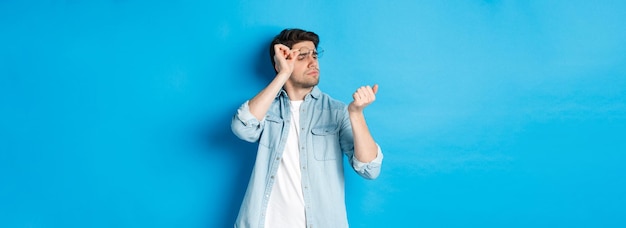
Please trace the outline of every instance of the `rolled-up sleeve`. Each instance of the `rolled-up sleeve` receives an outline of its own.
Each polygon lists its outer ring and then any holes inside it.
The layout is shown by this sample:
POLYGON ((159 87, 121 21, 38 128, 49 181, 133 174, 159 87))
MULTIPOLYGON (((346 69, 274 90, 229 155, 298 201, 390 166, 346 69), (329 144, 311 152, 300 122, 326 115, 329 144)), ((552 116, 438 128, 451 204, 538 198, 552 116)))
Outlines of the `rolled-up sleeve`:
POLYGON ((355 157, 357 156, 352 156, 352 162, 351 162, 354 170, 361 176, 367 179, 375 179, 379 176, 382 164, 383 156, 382 150, 381 149, 379 145, 377 144, 378 149, 376 158, 370 162, 365 163, 360 161, 355 157))
POLYGON ((238 108, 237 112, 232 119, 231 124, 231 128, 234 134, 241 139, 250 142, 254 142, 258 141, 263 128, 264 118, 260 121, 250 112, 248 104, 249 101, 247 101, 238 108))

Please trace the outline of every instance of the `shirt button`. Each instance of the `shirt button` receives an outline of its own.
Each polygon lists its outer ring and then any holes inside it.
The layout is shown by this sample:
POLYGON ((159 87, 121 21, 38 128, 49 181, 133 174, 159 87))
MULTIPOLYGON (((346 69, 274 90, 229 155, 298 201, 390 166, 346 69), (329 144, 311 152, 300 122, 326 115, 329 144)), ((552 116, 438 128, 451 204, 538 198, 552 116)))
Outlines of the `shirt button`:
POLYGON ((274 176, 271 176, 271 179, 274 179, 274 176))
POLYGON ((306 166, 303 166, 302 169, 306 169, 306 166))
POLYGON ((276 157, 276 160, 280 160, 280 157, 276 157))

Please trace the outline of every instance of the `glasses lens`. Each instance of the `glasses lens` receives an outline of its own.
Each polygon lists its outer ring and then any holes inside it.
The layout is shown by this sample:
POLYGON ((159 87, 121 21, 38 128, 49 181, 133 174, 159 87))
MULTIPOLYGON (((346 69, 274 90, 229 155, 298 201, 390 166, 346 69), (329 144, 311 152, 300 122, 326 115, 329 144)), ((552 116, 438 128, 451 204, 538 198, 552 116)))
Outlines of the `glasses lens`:
POLYGON ((315 54, 317 55, 317 58, 319 58, 323 56, 324 50, 320 48, 318 48, 315 54))
POLYGON ((307 58, 310 52, 310 50, 308 49, 300 49, 300 54, 298 56, 298 60, 303 60, 307 58))
POLYGON ((302 60, 306 59, 309 55, 312 55, 314 59, 316 59, 320 57, 323 52, 324 51, 320 49, 318 50, 313 50, 306 48, 302 48, 298 51, 300 51, 300 53, 298 56, 298 60, 302 60))

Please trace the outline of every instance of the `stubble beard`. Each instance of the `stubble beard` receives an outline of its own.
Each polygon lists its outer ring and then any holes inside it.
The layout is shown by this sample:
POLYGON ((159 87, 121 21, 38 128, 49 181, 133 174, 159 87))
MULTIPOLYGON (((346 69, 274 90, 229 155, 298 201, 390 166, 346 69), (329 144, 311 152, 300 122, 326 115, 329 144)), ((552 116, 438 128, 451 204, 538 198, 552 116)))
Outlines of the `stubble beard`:
POLYGON ((317 77, 313 78, 305 78, 300 80, 296 79, 295 79, 292 81, 294 86, 296 87, 303 88, 313 88, 313 87, 318 85, 319 83, 319 74, 317 77))

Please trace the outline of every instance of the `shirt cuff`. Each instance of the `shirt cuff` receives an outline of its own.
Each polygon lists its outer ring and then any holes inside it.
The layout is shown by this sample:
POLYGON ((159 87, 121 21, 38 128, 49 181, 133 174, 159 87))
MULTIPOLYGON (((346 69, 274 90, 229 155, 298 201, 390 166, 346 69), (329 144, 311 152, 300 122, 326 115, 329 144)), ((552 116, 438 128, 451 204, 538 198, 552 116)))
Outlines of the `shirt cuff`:
POLYGON ((356 157, 357 156, 353 156, 353 165, 357 170, 370 169, 379 166, 382 164, 383 156, 380 146, 377 144, 376 144, 378 149, 376 158, 373 160, 367 163, 359 161, 356 157))
POLYGON ((247 127, 254 126, 259 126, 260 124, 265 118, 264 119, 260 121, 250 112, 248 103, 250 102, 248 101, 247 101, 241 105, 237 112, 237 118, 241 121, 243 125, 247 127))

